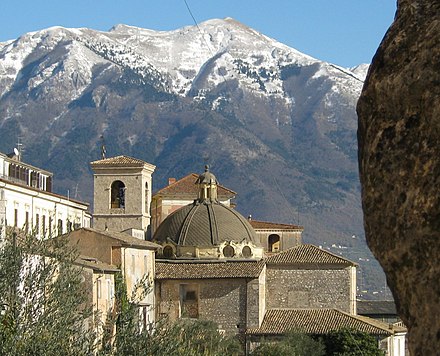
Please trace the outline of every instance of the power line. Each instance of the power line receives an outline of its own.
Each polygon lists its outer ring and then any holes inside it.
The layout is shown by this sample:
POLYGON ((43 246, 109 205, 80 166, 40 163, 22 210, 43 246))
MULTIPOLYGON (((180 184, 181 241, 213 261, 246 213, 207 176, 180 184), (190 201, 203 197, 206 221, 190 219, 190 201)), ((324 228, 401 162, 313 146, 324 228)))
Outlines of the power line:
MULTIPOLYGON (((212 57, 216 56, 215 55, 209 44, 206 40, 204 36, 204 34, 199 26, 197 21, 190 8, 186 0, 183 0, 190 15, 194 23, 201 35, 202 39, 205 43, 212 57)), ((219 73, 223 79, 224 83, 226 83, 227 82, 225 77, 220 71, 219 73)))

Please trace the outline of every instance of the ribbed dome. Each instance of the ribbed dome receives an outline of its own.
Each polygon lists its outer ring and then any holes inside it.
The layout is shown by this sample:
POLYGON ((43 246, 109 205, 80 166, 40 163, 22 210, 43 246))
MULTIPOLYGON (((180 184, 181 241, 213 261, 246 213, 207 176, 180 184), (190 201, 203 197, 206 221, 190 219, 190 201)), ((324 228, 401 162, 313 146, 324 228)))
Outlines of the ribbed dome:
POLYGON ((226 241, 242 242, 245 241, 258 245, 256 234, 248 221, 240 214, 236 211, 218 202, 206 202, 195 201, 194 203, 183 207, 173 213, 166 218, 159 227, 154 235, 154 240, 161 243, 166 242, 168 238, 181 246, 217 246, 226 241))

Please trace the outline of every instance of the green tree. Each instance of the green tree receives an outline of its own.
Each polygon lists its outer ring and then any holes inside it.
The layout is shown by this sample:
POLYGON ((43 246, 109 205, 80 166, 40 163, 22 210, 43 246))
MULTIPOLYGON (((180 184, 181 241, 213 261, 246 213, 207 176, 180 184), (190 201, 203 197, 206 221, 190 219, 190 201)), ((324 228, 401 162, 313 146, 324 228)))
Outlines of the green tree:
POLYGON ((92 308, 84 291, 83 280, 80 269, 72 264, 77 256, 74 250, 68 247, 65 237, 54 239, 49 242, 39 240, 33 235, 18 234, 12 230, 7 232, 5 237, 0 243, 0 355, 89 355, 94 352, 95 338, 91 325, 92 319, 92 308))
POLYGON ((344 328, 339 330, 331 332, 327 335, 326 335, 324 339, 326 347, 327 355, 332 356, 383 356, 386 354, 381 350, 379 349, 377 340, 371 335, 357 330, 344 328))
MULTIPOLYGON (((141 329, 138 317, 139 313, 138 304, 151 289, 146 276, 138 282, 130 296, 128 296, 125 282, 121 273, 116 278, 115 296, 116 300, 116 312, 115 317, 110 317, 107 325, 116 326, 116 334, 113 339, 110 332, 103 339, 103 348, 99 351, 101 355, 133 356, 140 355, 193 356, 204 355, 208 356, 239 355, 243 354, 240 342, 234 337, 226 337, 220 334, 216 324, 210 321, 189 319, 181 319, 171 324, 166 318, 145 329, 141 329)), ((110 326, 109 330, 114 329, 110 326)))
POLYGON ((256 348, 252 354, 254 356, 321 356, 325 355, 325 347, 321 340, 317 340, 310 336, 304 333, 295 332, 291 332, 281 339, 282 340, 271 342, 266 341, 256 348))

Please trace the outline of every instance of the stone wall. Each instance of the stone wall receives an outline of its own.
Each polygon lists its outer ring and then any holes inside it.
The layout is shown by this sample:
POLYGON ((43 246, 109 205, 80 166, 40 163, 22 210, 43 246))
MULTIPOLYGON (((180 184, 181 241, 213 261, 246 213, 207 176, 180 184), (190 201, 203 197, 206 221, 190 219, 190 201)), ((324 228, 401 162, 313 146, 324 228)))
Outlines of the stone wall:
POLYGON ((133 168, 107 167, 104 169, 95 168, 94 179, 94 217, 93 224, 94 228, 101 230, 109 230, 118 232, 132 228, 146 231, 150 223, 149 205, 151 197, 151 172, 138 167, 133 168), (124 194, 124 206, 120 208, 112 208, 110 203, 111 199, 111 186, 114 181, 120 181, 125 185, 124 194))
POLYGON ((171 321, 175 321, 179 317, 181 312, 180 303, 180 286, 185 284, 194 286, 196 284, 198 291, 198 311, 199 319, 211 320, 217 323, 220 330, 224 330, 229 335, 233 335, 245 330, 247 326, 247 320, 248 314, 252 320, 250 323, 254 326, 258 324, 259 312, 258 294, 260 289, 258 279, 252 280, 248 283, 247 279, 230 279, 177 280, 162 280, 156 281, 156 300, 158 304, 158 317, 167 315, 171 321))
POLYGON ((266 309, 281 308, 336 308, 346 312, 350 312, 352 307, 351 299, 351 274, 349 268, 343 269, 303 269, 284 267, 268 266, 266 273, 266 309))

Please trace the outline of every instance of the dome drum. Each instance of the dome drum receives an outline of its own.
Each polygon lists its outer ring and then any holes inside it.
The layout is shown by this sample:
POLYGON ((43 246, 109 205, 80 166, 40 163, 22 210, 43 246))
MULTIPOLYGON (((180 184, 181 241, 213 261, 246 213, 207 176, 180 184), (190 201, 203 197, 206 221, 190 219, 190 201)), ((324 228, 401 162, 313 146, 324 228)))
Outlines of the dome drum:
POLYGON ((261 259, 263 256, 263 248, 259 247, 247 242, 242 243, 238 243, 231 241, 226 241, 217 246, 181 246, 169 243, 165 244, 162 249, 158 254, 157 258, 172 259, 195 259, 193 258, 202 259, 261 259))

